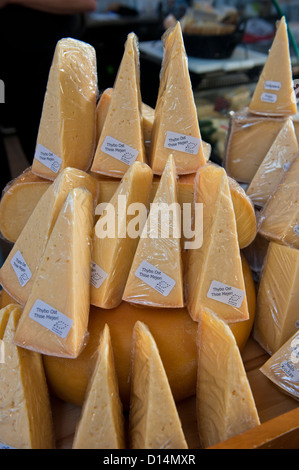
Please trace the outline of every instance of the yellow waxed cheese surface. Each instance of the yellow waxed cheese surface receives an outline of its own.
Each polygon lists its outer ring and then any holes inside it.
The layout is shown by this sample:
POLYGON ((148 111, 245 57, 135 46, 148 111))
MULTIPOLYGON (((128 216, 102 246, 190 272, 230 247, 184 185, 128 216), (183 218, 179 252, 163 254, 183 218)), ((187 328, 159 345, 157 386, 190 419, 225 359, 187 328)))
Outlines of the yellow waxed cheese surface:
POLYGON ((197 321, 203 309, 210 309, 216 312, 224 320, 230 323, 248 319, 249 315, 238 239, 235 215, 227 176, 224 169, 208 163, 198 171, 195 184, 195 202, 202 204, 203 212, 202 231, 202 243, 200 247, 189 250, 187 257, 184 283, 187 308, 192 318, 197 321))
POLYGON ((260 424, 259 418, 252 393, 243 364, 241 356, 233 335, 227 324, 212 312, 203 311, 198 327, 198 365, 196 401, 198 428, 201 446, 206 448, 228 439, 260 424))
POLYGON ((133 334, 132 367, 132 382, 129 419, 129 436, 130 448, 135 449, 188 449, 187 445, 176 406, 156 343, 149 329, 144 323, 137 321, 134 327, 133 334))
POLYGON ((294 128, 293 121, 289 118, 283 126, 257 171, 254 176, 246 192, 256 206, 263 207, 274 192, 281 179, 299 152, 299 147, 294 128))
POLYGON ((90 305, 91 236, 94 216, 93 200, 90 192, 83 188, 74 188, 69 193, 57 219, 38 267, 37 274, 27 301, 24 308, 14 339, 15 343, 22 347, 45 354, 73 358, 77 357, 85 345, 90 305))
POLYGON ((270 354, 274 353, 295 333, 297 328, 299 295, 298 291, 299 273, 299 251, 290 247, 279 244, 275 242, 270 242, 264 264, 257 297, 256 316, 253 332, 254 337, 259 344, 270 354))
POLYGON ((95 50, 90 44, 71 38, 63 38, 57 42, 49 74, 36 144, 36 149, 31 170, 38 175, 53 180, 63 168, 72 167, 87 171, 90 167, 96 146, 96 116, 97 82, 96 57, 95 50))
POLYGON ((249 111, 255 114, 260 114, 266 116, 288 116, 297 114, 296 97, 293 86, 292 68, 289 47, 287 24, 283 16, 280 21, 272 44, 266 61, 249 105, 249 111))
POLYGON ((98 356, 94 371, 90 380, 81 412, 80 419, 77 424, 72 449, 125 449, 125 437, 124 416, 120 398, 110 334, 109 326, 106 324, 102 333, 99 346, 97 353, 98 356))

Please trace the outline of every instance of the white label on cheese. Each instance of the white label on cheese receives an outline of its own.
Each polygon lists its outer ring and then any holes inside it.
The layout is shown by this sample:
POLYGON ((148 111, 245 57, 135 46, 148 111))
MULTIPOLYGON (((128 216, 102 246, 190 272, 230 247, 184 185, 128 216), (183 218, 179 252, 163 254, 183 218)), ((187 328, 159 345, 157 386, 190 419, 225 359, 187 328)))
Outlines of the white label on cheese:
POLYGON ((293 230, 296 235, 299 236, 299 225, 298 224, 294 226, 293 230))
POLYGON ((190 154, 197 155, 199 150, 200 144, 200 139, 198 138, 174 132, 168 131, 166 135, 166 138, 164 143, 164 147, 168 148, 168 149, 181 151, 190 154))
POLYGON ((101 149, 103 152, 120 161, 130 166, 136 159, 138 155, 138 151, 122 142, 109 136, 104 139, 101 149))
POLYGON ((65 338, 68 334, 73 323, 73 320, 68 317, 56 309, 39 299, 37 299, 34 304, 29 314, 29 317, 62 338, 65 338))
POLYGON ((34 158, 44 165, 48 168, 55 173, 58 173, 59 170, 62 162, 62 159, 56 155, 48 149, 42 145, 38 143, 35 153, 34 158))
POLYGON ((15 448, 0 442, 0 449, 15 449, 15 448))
POLYGON ((102 284, 106 278, 108 274, 99 266, 94 262, 92 262, 91 265, 91 283, 95 288, 99 288, 102 284))
POLYGON ((278 91, 281 89, 281 82, 269 80, 265 82, 265 89, 269 90, 278 91))
POLYGON ((154 289, 160 293, 165 297, 169 295, 174 286, 176 282, 171 278, 156 267, 146 261, 142 261, 142 262, 136 271, 135 274, 138 278, 154 289))
POLYGON ((239 308, 241 307, 245 294, 245 292, 239 289, 222 283, 214 280, 211 284, 208 292, 207 297, 209 298, 234 307, 239 308))
POLYGON ((281 368, 291 381, 298 382, 299 380, 299 370, 298 370, 293 362, 289 361, 285 360, 287 361, 283 361, 280 365, 281 368))
POLYGON ((11 264, 13 268, 21 286, 25 286, 30 279, 32 275, 32 274, 27 264, 19 250, 18 250, 11 260, 11 264))
POLYGON ((263 93, 261 96, 261 101, 271 103, 275 103, 277 100, 277 95, 272 93, 263 93))

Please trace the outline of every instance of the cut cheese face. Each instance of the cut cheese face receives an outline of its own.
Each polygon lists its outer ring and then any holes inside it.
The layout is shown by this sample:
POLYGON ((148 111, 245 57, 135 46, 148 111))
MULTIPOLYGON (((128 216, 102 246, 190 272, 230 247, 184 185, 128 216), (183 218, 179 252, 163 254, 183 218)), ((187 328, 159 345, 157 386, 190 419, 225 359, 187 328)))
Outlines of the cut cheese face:
POLYGON ((145 162, 145 148, 144 144, 140 87, 139 64, 139 54, 137 44, 137 39, 134 33, 130 33, 125 44, 125 48, 121 63, 118 71, 111 98, 108 113, 104 121, 103 127, 99 139, 91 168, 92 172, 100 173, 109 176, 122 178, 130 165, 135 161, 145 162))
POLYGON ((258 230, 261 235, 269 240, 276 241, 285 245, 289 245, 295 248, 299 248, 299 201, 298 197, 299 185, 299 156, 297 156, 284 175, 276 189, 259 215, 258 220, 258 230))
POLYGON ((178 175, 196 172, 205 162, 202 142, 197 113, 189 74, 188 61, 185 50, 180 23, 178 22, 164 37, 164 55, 159 90, 155 110, 155 114, 151 137, 150 158, 150 164, 155 174, 162 174, 169 156, 173 155, 178 175))
POLYGON ((259 425, 260 421, 250 386, 239 350, 234 337, 228 325, 212 312, 203 311, 201 317, 198 328, 198 369, 196 398, 197 418, 200 441, 203 448, 207 448, 259 425))
POLYGON ((80 170, 72 168, 65 168, 58 176, 53 184, 46 191, 37 204, 20 235, 11 250, 0 270, 0 281, 4 289, 19 303, 24 305, 27 300, 33 284, 38 266, 46 246, 48 239, 61 209, 69 192, 72 188, 79 187, 85 188, 92 193, 95 206, 99 196, 99 189, 98 182, 95 178, 80 170))
POLYGON ((293 121, 289 117, 276 138, 253 178, 246 192, 256 206, 263 207, 274 192, 281 179, 299 152, 299 147, 294 128, 293 121))
POLYGON ((108 88, 103 91, 97 104, 96 111, 96 142, 98 143, 100 136, 102 132, 105 120, 108 113, 109 108, 113 91, 112 87, 108 88))
POLYGON ((116 373, 113 353, 109 328, 106 323, 101 336, 99 347, 97 352, 98 358, 87 388, 85 399, 83 405, 80 419, 77 424, 72 449, 125 449, 124 418, 122 404, 119 395, 118 379, 116 373))
POLYGON ((150 207, 150 211, 142 232, 132 264, 123 295, 123 300, 133 303, 159 307, 179 308, 184 306, 183 295, 182 263, 179 231, 180 227, 180 208, 177 197, 176 171, 173 157, 169 157, 154 198, 153 202, 150 207))
POLYGON ((87 171, 90 167, 95 148, 96 128, 97 71, 95 49, 87 43, 71 38, 63 38, 57 42, 49 74, 37 139, 36 148, 32 166, 33 173, 53 181, 63 168, 72 167, 87 171))
POLYGON ((270 242, 264 263, 257 298, 257 303, 255 324, 253 332, 254 337, 260 344, 270 355, 274 353, 295 333, 298 326, 298 309, 299 295, 298 291, 299 275, 299 250, 273 242, 270 242))
POLYGON ((144 323, 137 321, 134 327, 133 334, 132 363, 132 382, 129 421, 129 437, 131 449, 186 449, 188 448, 176 406, 158 349, 154 339, 148 328, 144 323))
POLYGON ((202 309, 209 309, 215 312, 224 320, 230 323, 248 319, 249 315, 238 239, 235 215, 227 176, 224 169, 212 164, 208 164, 199 170, 195 183, 195 202, 203 204, 203 219, 202 223, 203 235, 203 241, 201 247, 189 250, 185 280, 185 286, 187 305, 188 310, 194 321, 199 320, 202 309))
POLYGON ((26 303, 14 339, 16 345, 48 355, 74 358, 78 356, 86 342, 88 320, 90 304, 91 238, 93 223, 93 203, 91 193, 83 188, 74 188, 69 193, 56 221, 41 259, 30 294, 26 303))
POLYGON ((270 50, 265 64, 257 84, 249 106, 249 111, 254 114, 260 114, 266 116, 288 116, 297 114, 296 97, 293 86, 292 66, 290 56, 287 25, 284 16, 280 21, 270 50))
POLYGON ((229 176, 242 183, 250 183, 286 120, 286 118, 256 116, 248 112, 248 109, 235 112, 230 119, 230 123, 228 133, 224 159, 224 166, 229 176))
POLYGON ((9 316, 3 337, 5 357, 5 361, 0 364, 0 445, 15 449, 53 449, 55 445, 52 418, 49 395, 41 355, 35 352, 26 350, 14 345, 14 336, 22 311, 20 306, 11 304, 4 309, 9 312, 9 316))
POLYGON ((138 243, 140 234, 146 219, 152 180, 152 171, 148 165, 138 161, 133 163, 127 171, 113 196, 109 202, 108 207, 96 223, 93 233, 92 252, 91 300, 92 304, 102 308, 116 308, 122 301, 122 296, 138 243), (145 213, 138 216, 134 213, 129 214, 132 204, 142 205, 145 213), (108 219, 110 223, 107 229, 108 219))

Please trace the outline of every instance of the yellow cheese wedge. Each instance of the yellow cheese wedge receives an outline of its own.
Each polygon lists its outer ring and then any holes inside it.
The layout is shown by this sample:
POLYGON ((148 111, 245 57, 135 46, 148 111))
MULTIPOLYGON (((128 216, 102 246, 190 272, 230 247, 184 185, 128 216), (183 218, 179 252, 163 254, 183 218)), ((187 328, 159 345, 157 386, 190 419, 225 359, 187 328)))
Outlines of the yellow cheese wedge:
POLYGON ((22 311, 19 306, 11 304, 5 308, 9 310, 9 317, 3 337, 5 356, 5 361, 0 364, 0 443, 5 446, 16 449, 51 449, 55 447, 53 423, 49 395, 41 355, 36 352, 25 350, 14 345, 14 335, 22 311))
POLYGON ((170 154, 174 157, 178 175, 192 173, 205 163, 201 136, 196 108, 188 68, 188 61, 185 50, 180 23, 178 21, 172 30, 167 32, 163 38, 164 46, 164 56, 159 90, 155 110, 155 114, 151 137, 150 164, 155 174, 162 174, 170 154))
POLYGON ((147 212, 152 181, 152 170, 147 164, 137 161, 130 166, 109 203, 108 207, 96 223, 93 233, 92 250, 91 300, 91 304, 104 308, 116 308, 122 301, 122 296, 138 243, 141 231, 146 220, 147 212), (131 212, 132 204, 140 204, 145 212, 143 220, 131 212))
POLYGON ((39 201, 14 245, 0 270, 0 282, 9 295, 19 303, 23 305, 27 300, 32 287, 37 269, 58 214, 70 190, 75 187, 83 187, 89 190, 93 196, 94 204, 97 204, 99 188, 98 187, 98 181, 86 173, 80 170, 72 168, 66 168, 60 172, 55 181, 47 190, 39 201))
POLYGON ((186 449, 188 448, 176 406, 159 352, 158 348, 152 335, 148 328, 144 323, 137 321, 134 327, 133 334, 132 373, 132 382, 129 421, 129 440, 131 449, 186 449))
POLYGON ((239 246, 235 215, 227 176, 224 168, 211 164, 207 164, 198 171, 195 183, 195 202, 203 204, 203 219, 202 223, 203 237, 202 245, 198 248, 189 250, 185 278, 185 290, 188 310, 193 320, 199 320, 202 309, 210 309, 216 312, 221 318, 229 323, 248 319, 249 315, 239 246))
POLYGON ((196 398, 197 418, 200 441, 204 449, 239 434, 260 424, 259 418, 254 399, 241 356, 234 337, 228 325, 215 314, 203 310, 198 328, 198 368, 196 398))
POLYGON ((275 353, 295 332, 298 327, 298 310, 299 294, 298 290, 299 274, 299 250, 279 244, 275 242, 270 242, 264 264, 257 297, 256 318, 253 332, 254 337, 269 354, 275 353))
POLYGON ((96 108, 96 143, 98 143, 104 124, 109 108, 113 91, 113 87, 108 87, 110 88, 107 88, 102 92, 96 108))
POLYGON ((173 157, 171 155, 167 162, 146 222, 143 228, 124 291, 123 300, 133 303, 141 304, 150 306, 176 308, 183 307, 184 303, 183 296, 183 287, 180 233, 180 208, 177 197, 176 171, 173 157))
POLYGON ((115 368, 114 358, 109 328, 106 323, 100 338, 100 342, 97 353, 98 356, 94 371, 90 379, 82 409, 80 420, 77 424, 72 449, 125 449, 125 441, 124 418, 122 404, 119 395, 118 381, 115 368))
POLYGON ((51 180, 55 179, 59 171, 67 167, 72 167, 87 171, 90 167, 95 148, 96 128, 97 71, 95 50, 90 44, 71 38, 63 38, 57 42, 51 67, 49 73, 48 82, 43 105, 34 158, 31 170, 38 175, 51 180))
POLYGON ((281 179, 299 152, 299 147, 294 128, 293 122, 289 117, 276 138, 254 176, 246 192, 256 206, 263 207, 274 192, 281 179))
POLYGON ((266 61, 249 105, 249 112, 256 114, 260 114, 266 116, 286 116, 297 114, 296 97, 293 86, 292 66, 291 61, 289 48, 288 33, 285 17, 282 17, 280 21, 272 44, 266 61))
POLYGON ((145 162, 145 148, 144 144, 140 87, 139 64, 139 55, 137 43, 137 39, 134 33, 130 33, 127 38, 125 45, 125 49, 115 82, 107 116, 106 116, 100 137, 97 146, 93 162, 90 171, 114 177, 121 178, 125 173, 130 165, 135 161, 145 162))
POLYGON ((0 230, 3 237, 8 241, 12 243, 15 243, 38 201, 51 184, 51 181, 45 179, 35 175, 32 172, 30 167, 14 179, 4 189, 0 203, 0 230))
POLYGON ((26 303, 14 339, 16 345, 45 354, 73 358, 78 356, 86 342, 90 300, 91 237, 93 224, 93 205, 91 193, 83 188, 74 188, 69 193, 59 214, 40 262, 30 294, 26 303))
POLYGON ((299 201, 298 197, 299 185, 299 154, 285 173, 282 179, 276 189, 259 215, 258 220, 258 230, 261 235, 266 238, 287 245, 299 248, 299 201))
POLYGON ((256 116, 248 112, 248 108, 236 112, 231 116, 226 145, 224 160, 224 166, 229 176, 242 183, 250 183, 255 174, 270 148, 287 118, 256 116))

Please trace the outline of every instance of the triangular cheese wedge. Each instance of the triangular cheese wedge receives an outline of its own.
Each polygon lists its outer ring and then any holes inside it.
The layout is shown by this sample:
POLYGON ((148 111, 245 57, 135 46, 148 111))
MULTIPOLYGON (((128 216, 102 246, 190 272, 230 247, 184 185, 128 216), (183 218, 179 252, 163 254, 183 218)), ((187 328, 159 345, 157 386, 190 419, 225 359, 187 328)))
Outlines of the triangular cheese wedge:
POLYGON ((173 154, 178 175, 196 172, 199 167, 203 165, 205 161, 197 113, 189 74, 188 65, 180 24, 178 21, 173 30, 164 37, 164 51, 165 56, 161 73, 161 78, 155 110, 155 114, 151 137, 150 164, 155 174, 162 174, 169 156, 173 154))
POLYGON ((4 362, 0 364, 0 437, 0 443, 5 446, 16 449, 53 449, 55 445, 51 407, 42 358, 40 354, 20 348, 14 345, 13 340, 20 316, 22 312, 21 307, 12 304, 4 308, 10 313, 3 337, 4 347, 4 362))
POLYGON ((299 294, 298 290, 299 278, 299 250, 274 242, 270 242, 264 263, 258 291, 255 323, 253 333, 255 339, 270 355, 274 353, 295 333, 297 329, 299 294))
POLYGON ((104 213, 96 223, 93 233, 92 256, 91 297, 91 303, 102 308, 116 308, 122 301, 122 296, 139 239, 138 232, 140 234, 146 219, 152 180, 152 171, 148 165, 138 161, 133 163, 124 176, 117 190, 106 208, 104 213), (133 204, 144 210, 140 214, 142 221, 139 216, 134 224, 136 216, 135 211, 130 213, 133 204))
POLYGON ((129 419, 129 440, 131 449, 186 449, 188 448, 176 406, 160 355, 154 339, 148 328, 144 323, 137 321, 134 327, 133 334, 132 361, 131 388, 131 395, 129 419))
POLYGON ((288 118, 286 122, 276 138, 253 178, 246 192, 256 206, 263 207, 274 192, 277 186, 282 178, 285 171, 287 171, 290 165, 298 154, 299 152, 299 147, 295 132, 294 125, 292 119, 288 118))
POLYGON ((75 449, 125 449, 125 443, 124 418, 119 392, 118 381, 116 373, 113 353, 109 328, 106 323, 101 336, 99 347, 97 352, 98 358, 87 388, 80 419, 77 425, 72 448, 75 449))
POLYGON ((261 235, 266 238, 284 244, 299 248, 299 200, 298 196, 299 190, 299 155, 298 155, 283 176, 275 191, 269 199, 258 217, 258 230, 261 235))
POLYGON ((212 164, 208 164, 199 170, 195 182, 195 203, 203 204, 203 212, 202 231, 203 239, 201 247, 189 250, 185 281, 187 305, 189 313, 194 320, 198 320, 202 310, 207 308, 216 312, 221 318, 230 323, 248 319, 249 315, 238 239, 235 215, 227 175, 223 168, 212 164))
POLYGON ((33 173, 51 180, 55 179, 59 171, 67 167, 73 167, 87 171, 90 167, 95 148, 96 128, 97 71, 95 50, 90 44, 71 38, 63 38, 57 42, 48 80, 37 139, 36 148, 32 166, 33 173))
POLYGON ((213 313, 203 310, 198 328, 198 368, 196 398, 197 418, 200 441, 202 447, 207 448, 261 424, 259 418, 254 399, 237 343, 231 330, 227 324, 213 313))
POLYGON ((0 270, 0 282, 5 290, 19 303, 24 305, 27 300, 33 284, 38 266, 46 246, 48 239, 61 209, 70 190, 76 187, 83 187, 89 190, 93 196, 94 203, 96 206, 99 195, 99 189, 98 182, 95 178, 80 170, 72 168, 65 168, 57 177, 55 181, 46 191, 37 204, 20 235, 11 250, 0 270))
POLYGON ((86 341, 90 302, 91 237, 93 224, 93 205, 91 193, 82 187, 71 190, 59 214, 40 262, 37 272, 28 300, 25 305, 15 336, 15 344, 45 354, 61 357, 77 357, 81 351, 86 341))
POLYGON ((153 201, 150 206, 150 211, 139 241, 123 295, 123 300, 134 303, 152 306, 175 308, 183 307, 183 288, 180 231, 180 208, 177 197, 177 190, 176 171, 173 157, 171 155, 167 162, 153 201))
POLYGON ((139 53, 137 43, 137 39, 134 33, 130 33, 125 44, 125 49, 115 82, 109 108, 98 143, 91 169, 91 171, 114 177, 121 178, 125 173, 130 165, 136 160, 145 162, 145 150, 143 134, 142 112, 141 108, 142 104, 140 90, 139 61, 139 53))
POLYGON ((249 105, 249 111, 254 114, 259 114, 269 116, 295 115, 297 113, 296 98, 295 92, 293 86, 293 81, 292 68, 290 56, 287 25, 284 16, 280 21, 266 61, 249 105))

